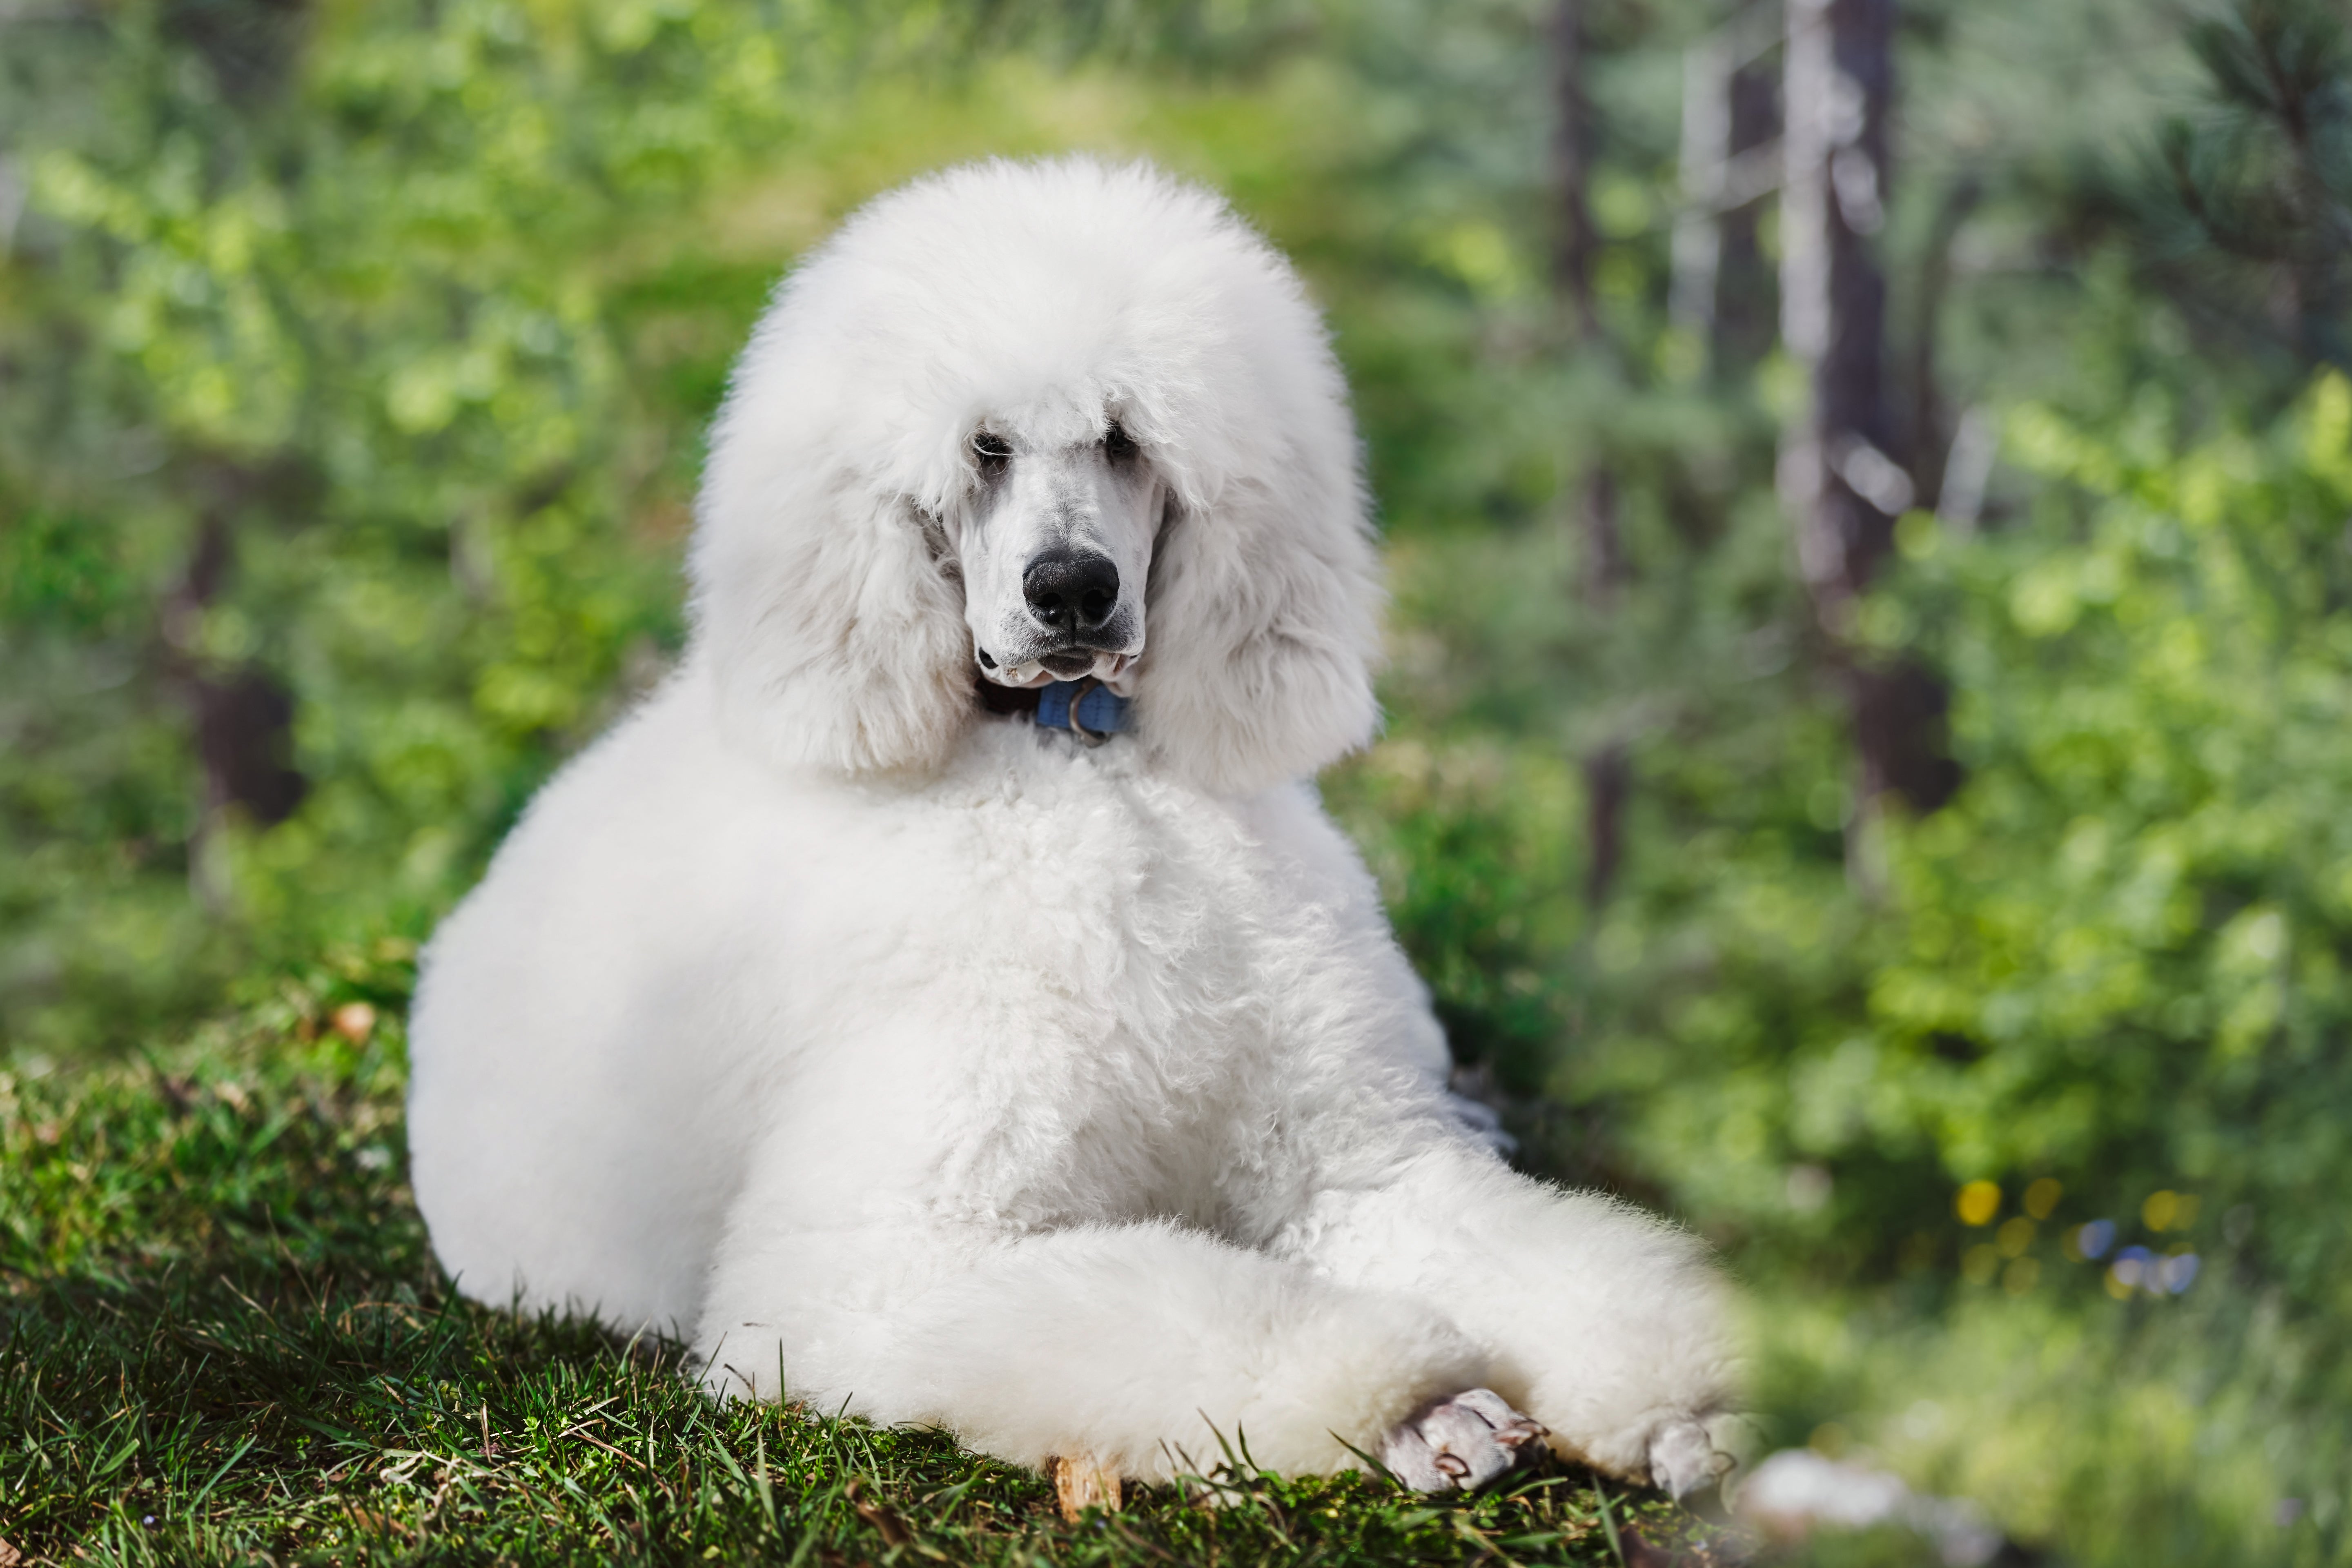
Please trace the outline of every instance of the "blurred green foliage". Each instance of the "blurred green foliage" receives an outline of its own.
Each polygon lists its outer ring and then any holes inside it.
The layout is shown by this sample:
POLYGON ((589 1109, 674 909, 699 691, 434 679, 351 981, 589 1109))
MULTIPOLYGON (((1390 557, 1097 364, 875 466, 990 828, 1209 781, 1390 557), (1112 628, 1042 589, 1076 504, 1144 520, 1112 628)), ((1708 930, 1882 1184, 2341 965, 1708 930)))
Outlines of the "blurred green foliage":
POLYGON ((2041 484, 2030 516, 1972 538, 1906 518, 1906 573, 1871 608, 1869 631, 1888 645, 1930 647, 1954 681, 1956 747, 1971 781, 1947 809, 1889 827, 1885 896, 1864 903, 1750 857, 1703 922, 1716 974, 1657 1012, 1658 1037, 1602 1043, 1599 1058, 1654 1052, 1650 1078, 1632 1068, 1631 1139, 1696 1213, 1748 1234, 1743 1256, 1795 1297, 1774 1337, 1780 1437, 1869 1441, 1917 1477, 1996 1500, 2014 1526, 2099 1561, 2231 1561, 2262 1540, 2292 1547, 2279 1561, 2342 1561, 2352 1392, 2343 1372, 2352 1281, 2344 1220, 2326 1195, 2347 1182, 2346 1040, 2352 1032, 2352 852, 2344 805, 2352 786, 2352 384, 2326 372, 2285 418, 2187 440, 2161 395, 2098 429, 2028 403, 2010 417, 2010 451, 2041 484), (1874 1283, 1861 1311, 1803 1300, 1835 1279, 1874 1283))
POLYGON ((746 150, 782 133, 805 28, 751 7, 541 9, 483 5, 359 8, 310 17, 273 82, 250 82, 184 40, 187 7, 105 17, 105 46, 58 39, 47 97, 95 93, 104 112, 78 138, 28 123, 20 160, 31 195, 25 300, 5 319, 22 386, 68 376, 95 383, 83 398, 11 398, 9 476, 26 494, 12 536, 11 704, 4 892, 12 942, 0 1018, 29 1044, 87 1043, 185 1003, 176 955, 288 952, 323 934, 421 930, 457 889, 555 753, 592 733, 633 650, 676 639, 671 555, 693 460, 691 426, 673 411, 713 396, 727 352, 772 269, 645 242, 746 150), (188 756, 142 723, 194 679, 255 663, 295 692, 295 760, 314 786, 299 813, 268 830, 189 802, 188 756), (228 584, 210 591, 181 578, 206 526, 235 541, 228 584), (92 784, 126 796, 110 834, 58 818, 89 811, 92 784), (118 704, 87 699, 118 668, 139 688, 118 704))
POLYGON ((866 195, 948 160, 1076 147, 1149 155, 1218 184, 1297 259, 1329 311, 1362 419, 1396 592, 1387 736, 1324 786, 1369 856, 1454 1040, 1541 1164, 1669 1205, 1722 1245, 1756 1289, 1766 1435, 1874 1451, 2084 1562, 2352 1561, 2352 1259, 2330 1194, 2352 1179, 2352 392, 2341 376, 2345 26, 2316 0, 2262 0, 2182 16, 2124 0, 1915 0, 1901 40, 1904 133, 1885 232, 1897 375, 1922 452, 1947 451, 1968 412, 2001 444, 1981 509, 1902 520, 1900 563, 1862 616, 1870 650, 1926 660, 1949 682, 1961 794, 1924 819, 1858 813, 1843 706, 1792 569, 1772 464, 1798 379, 1762 342, 1709 346, 1668 310, 1685 47, 1731 13, 1706 0, 1612 0, 1589 5, 1601 348, 1582 342, 1554 289, 1542 3, 1000 5, 500 3, 321 7, 152 0, 0 24, 0 226, 28 193, 0 254, 0 1037, 19 1059, 124 1054, 325 950, 406 952, 468 883, 532 789, 664 668, 682 631, 676 574, 706 421, 733 353, 780 270, 866 195), (308 787, 284 814, 226 798, 199 744, 205 704, 258 682, 290 698, 287 761, 308 787), (1631 582, 1607 604, 1583 592, 1571 497, 1601 462, 1618 481, 1631 582), (1633 773, 1621 879, 1590 904, 1584 757, 1620 745, 1633 773), (1955 1208, 1964 1183, 1992 1184, 1990 1213, 1955 1208))

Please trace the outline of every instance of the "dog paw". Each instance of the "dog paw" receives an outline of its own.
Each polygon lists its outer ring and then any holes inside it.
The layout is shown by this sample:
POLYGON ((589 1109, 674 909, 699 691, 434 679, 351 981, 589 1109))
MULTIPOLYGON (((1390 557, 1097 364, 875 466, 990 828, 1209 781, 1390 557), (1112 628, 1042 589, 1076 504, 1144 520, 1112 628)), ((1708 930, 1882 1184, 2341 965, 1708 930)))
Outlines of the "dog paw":
POLYGON ((1667 1421, 1652 1436, 1649 1446, 1649 1464, 1652 1484, 1681 1500, 1716 1483, 1729 1466, 1731 1457, 1717 1451, 1705 1425, 1688 1417, 1667 1421))
POLYGON ((1419 1491, 1475 1490, 1542 1453, 1546 1427, 1514 1409, 1494 1392, 1479 1387, 1434 1401, 1407 1418, 1383 1441, 1379 1458, 1406 1486, 1419 1491))

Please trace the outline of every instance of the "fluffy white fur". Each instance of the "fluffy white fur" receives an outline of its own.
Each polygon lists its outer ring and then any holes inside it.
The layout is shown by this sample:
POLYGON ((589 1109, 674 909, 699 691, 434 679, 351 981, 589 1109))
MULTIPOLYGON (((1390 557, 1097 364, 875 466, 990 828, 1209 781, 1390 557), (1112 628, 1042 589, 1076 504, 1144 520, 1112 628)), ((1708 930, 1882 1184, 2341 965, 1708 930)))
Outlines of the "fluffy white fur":
POLYGON ((1702 1423, 1725 1406, 1732 1376, 1718 1284, 1692 1238, 1622 1204, 1514 1174, 1449 1108, 1444 1041, 1360 862, 1302 780, 1369 736, 1379 585, 1343 386, 1317 318, 1287 265, 1212 195, 1147 169, 1075 161, 957 169, 877 200, 794 273, 756 331, 717 427, 692 554, 696 628, 678 675, 549 786, 429 951, 413 1023, 413 1180, 442 1263, 476 1299, 577 1310, 688 1336, 713 1388, 948 1427, 967 1444, 1024 1464, 1075 1454, 1139 1479, 1213 1462, 1213 1425, 1286 1473, 1348 1468, 1433 1400, 1486 1384, 1543 1422, 1559 1447, 1618 1472, 1687 1487, 1707 1464, 1702 1423), (978 710, 961 564, 976 489, 975 430, 1079 452, 1115 419, 1135 437, 1169 501, 1151 554, 1132 733, 1097 748, 978 710))

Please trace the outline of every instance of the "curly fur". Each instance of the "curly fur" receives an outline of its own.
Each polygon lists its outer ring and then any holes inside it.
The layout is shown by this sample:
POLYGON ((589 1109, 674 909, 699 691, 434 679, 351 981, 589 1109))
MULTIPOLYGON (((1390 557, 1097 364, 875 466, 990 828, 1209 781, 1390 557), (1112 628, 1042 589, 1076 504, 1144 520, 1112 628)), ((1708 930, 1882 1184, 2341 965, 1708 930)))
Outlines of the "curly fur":
POLYGON ((1640 1476, 1660 1436, 1721 1410, 1732 1378, 1718 1284, 1696 1243, 1650 1215, 1512 1173, 1448 1104, 1444 1041, 1359 859, 1300 780, 1370 736, 1379 584, 1344 389, 1318 319, 1288 266, 1212 195, 1150 170, 1076 160, 954 169, 877 201, 793 275, 755 331, 716 428, 692 553, 694 633, 678 675, 550 784, 428 952, 413 1026, 413 1181, 440 1258, 468 1294, 689 1337, 712 1389, 947 1426, 972 1445, 1024 1463, 1083 1453, 1136 1477, 1210 1462, 1222 1429, 1286 1472, 1343 1468, 1427 1401, 1486 1383, 1543 1421, 1562 1447, 1640 1476), (956 541, 983 421, 1041 443, 1093 441, 1114 416, 1142 447, 1173 504, 1152 553, 1132 734, 1097 750, 980 710, 956 541))

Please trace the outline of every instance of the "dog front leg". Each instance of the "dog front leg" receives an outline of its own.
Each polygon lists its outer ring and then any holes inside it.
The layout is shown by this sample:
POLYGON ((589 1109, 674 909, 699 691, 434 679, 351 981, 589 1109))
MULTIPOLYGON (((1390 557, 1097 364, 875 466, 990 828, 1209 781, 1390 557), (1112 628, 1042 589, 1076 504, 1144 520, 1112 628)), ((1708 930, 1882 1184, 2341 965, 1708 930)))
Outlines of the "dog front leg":
POLYGON ((1726 1291, 1696 1237, 1632 1206, 1597 1194, 1563 1191, 1518 1174, 1480 1150, 1440 1145, 1412 1157, 1381 1185, 1322 1193, 1275 1249, 1313 1261, 1346 1286, 1410 1295, 1445 1313, 1492 1356, 1496 1390, 1550 1430, 1555 1447, 1603 1468, 1686 1495, 1713 1481, 1719 1465, 1707 1424, 1732 1406, 1737 1367, 1728 1335, 1726 1291))
POLYGON ((1163 1223, 1085 1226, 1007 1239, 919 1228, 777 1237, 756 1257, 721 1262, 702 1337, 708 1384, 722 1394, 793 1397, 828 1413, 840 1408, 880 1422, 937 1425, 982 1452, 1041 1468, 1055 1458, 1106 1475, 1160 1480, 1214 1469, 1227 1443, 1262 1467, 1290 1475, 1350 1468, 1417 1412, 1486 1381, 1485 1357, 1440 1313, 1407 1299, 1340 1287, 1305 1268, 1163 1223))

